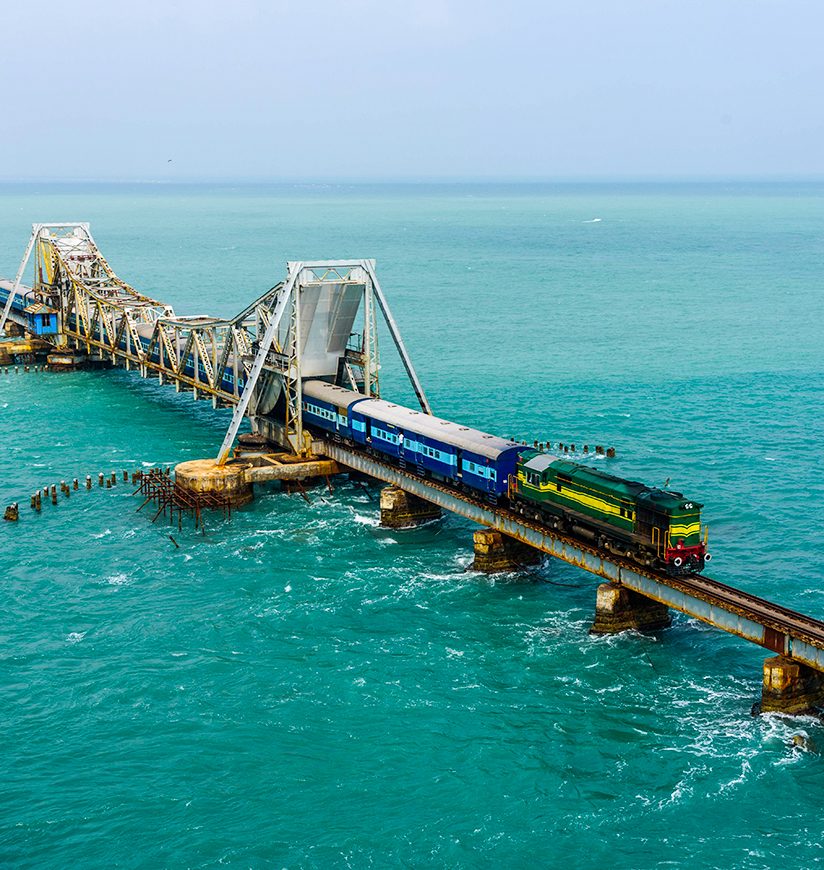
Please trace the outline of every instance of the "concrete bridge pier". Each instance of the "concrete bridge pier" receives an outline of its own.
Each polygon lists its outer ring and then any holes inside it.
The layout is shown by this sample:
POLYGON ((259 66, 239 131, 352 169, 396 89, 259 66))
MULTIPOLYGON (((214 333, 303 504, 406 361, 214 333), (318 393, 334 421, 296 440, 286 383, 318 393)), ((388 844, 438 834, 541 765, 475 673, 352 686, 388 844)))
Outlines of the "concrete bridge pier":
POLYGON ((489 573, 518 571, 523 565, 533 565, 539 563, 543 557, 542 552, 502 533, 492 529, 481 529, 473 533, 474 557, 471 570, 489 573))
POLYGON ((182 488, 196 495, 212 494, 226 498, 234 508, 252 502, 254 496, 252 482, 246 477, 247 463, 227 463, 220 467, 214 459, 186 461, 175 466, 175 481, 182 488))
POLYGON ((646 632, 668 627, 671 623, 671 616, 667 606, 612 582, 599 585, 596 598, 596 610, 594 622, 590 630, 590 634, 611 634, 633 629, 646 632))
POLYGON ((824 707, 824 674, 812 668, 784 656, 779 655, 765 659, 763 668, 762 701, 752 709, 755 714, 772 712, 793 715, 811 714, 824 707))
POLYGON ((441 517, 442 512, 439 507, 396 486, 389 486, 381 489, 380 500, 380 522, 383 527, 398 529, 414 527, 441 517))

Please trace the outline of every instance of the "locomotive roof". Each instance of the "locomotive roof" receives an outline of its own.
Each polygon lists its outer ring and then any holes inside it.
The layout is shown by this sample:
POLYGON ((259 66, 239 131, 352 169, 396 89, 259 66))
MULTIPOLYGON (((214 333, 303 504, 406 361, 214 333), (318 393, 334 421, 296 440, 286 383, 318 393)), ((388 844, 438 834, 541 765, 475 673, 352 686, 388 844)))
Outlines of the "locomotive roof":
POLYGON ((371 399, 358 406, 357 412, 406 431, 407 430, 474 453, 490 459, 497 459, 502 453, 520 446, 517 442, 509 440, 418 411, 379 399, 371 399))
POLYGON ((621 491, 629 495, 637 496, 641 491, 650 489, 642 482, 623 479, 593 467, 570 461, 566 459, 559 459, 553 465, 553 470, 584 481, 621 491))
POLYGON ((354 402, 368 398, 361 393, 342 387, 318 380, 308 380, 302 383, 302 391, 303 395, 322 400, 343 407, 348 407, 354 402))
MULTIPOLYGON (((682 493, 650 487, 642 482, 623 479, 594 467, 586 466, 564 459, 557 459, 549 455, 534 451, 534 455, 524 463, 524 467, 539 471, 550 466, 557 473, 565 474, 577 481, 622 495, 651 503, 655 510, 671 512, 684 509, 685 499, 682 493), (540 469, 533 464, 542 457, 548 460, 540 469)), ((699 510, 704 506, 700 503, 686 500, 692 505, 692 509, 699 510)))
POLYGON ((668 491, 656 488, 653 489, 649 488, 638 497, 653 503, 655 507, 661 510, 667 510, 672 511, 685 509, 685 506, 688 502, 691 506, 690 510, 700 510, 703 506, 703 504, 689 500, 685 502, 685 498, 682 493, 673 491, 668 491))
POLYGON ((534 454, 524 462, 522 455, 523 466, 531 471, 542 472, 559 459, 553 455, 536 451, 529 451, 534 454))

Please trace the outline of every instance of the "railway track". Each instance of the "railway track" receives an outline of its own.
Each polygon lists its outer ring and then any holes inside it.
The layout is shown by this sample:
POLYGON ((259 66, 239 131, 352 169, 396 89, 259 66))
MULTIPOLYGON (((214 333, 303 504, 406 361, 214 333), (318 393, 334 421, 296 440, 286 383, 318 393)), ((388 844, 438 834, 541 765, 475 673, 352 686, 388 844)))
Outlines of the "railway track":
MULTIPOLYGON (((564 559, 595 574, 620 583, 620 570, 630 571, 686 595, 770 629, 775 633, 801 640, 818 649, 824 650, 824 622, 708 577, 702 574, 688 574, 676 576, 644 566, 594 547, 589 543, 551 529, 510 509, 494 505, 437 481, 425 478, 347 445, 335 443, 324 437, 322 442, 331 456, 343 465, 358 468, 358 464, 347 462, 347 456, 358 457, 386 472, 378 478, 393 484, 398 477, 416 485, 410 488, 413 492, 422 486, 472 506, 479 515, 478 521, 496 528, 494 522, 485 523, 481 515, 486 514, 507 518, 511 524, 530 529, 551 543, 540 548, 548 554, 563 560, 555 541, 594 556, 596 562, 607 562, 620 568, 617 578, 570 559, 564 559)), ((700 615, 683 608, 684 613, 702 619, 700 615)), ((774 649, 766 640, 762 645, 774 649)), ((533 539, 524 541, 534 547, 533 539)))

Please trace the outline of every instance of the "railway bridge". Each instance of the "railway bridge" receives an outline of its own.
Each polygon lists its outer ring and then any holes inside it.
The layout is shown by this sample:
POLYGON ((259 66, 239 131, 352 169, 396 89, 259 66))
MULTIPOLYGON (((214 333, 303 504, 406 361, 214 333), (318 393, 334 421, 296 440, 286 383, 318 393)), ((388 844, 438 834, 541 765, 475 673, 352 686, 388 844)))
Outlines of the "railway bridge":
POLYGON ((390 485, 381 498, 386 518, 412 523, 430 518, 441 509, 461 515, 487 529, 475 534, 479 565, 492 550, 499 558, 495 565, 511 564, 538 552, 572 564, 599 578, 593 631, 607 633, 633 628, 651 630, 668 625, 670 608, 768 649, 773 655, 764 662, 761 710, 795 714, 824 708, 824 622, 696 573, 676 576, 634 562, 478 498, 303 427, 302 386, 306 379, 328 380, 374 398, 380 397, 379 320, 392 339, 423 414, 432 412, 377 277, 373 260, 288 262, 285 277, 231 319, 176 314, 172 306, 142 294, 118 277, 103 257, 86 223, 35 224, 14 279, 0 280, 0 333, 8 321, 47 341, 59 359, 73 363, 86 359, 123 367, 233 411, 231 423, 215 457, 192 470, 179 465, 178 476, 200 486, 220 486, 249 497, 253 482, 293 477, 301 469, 306 475, 348 469, 390 485), (281 449, 279 459, 260 450, 252 463, 230 455, 244 423, 281 449))

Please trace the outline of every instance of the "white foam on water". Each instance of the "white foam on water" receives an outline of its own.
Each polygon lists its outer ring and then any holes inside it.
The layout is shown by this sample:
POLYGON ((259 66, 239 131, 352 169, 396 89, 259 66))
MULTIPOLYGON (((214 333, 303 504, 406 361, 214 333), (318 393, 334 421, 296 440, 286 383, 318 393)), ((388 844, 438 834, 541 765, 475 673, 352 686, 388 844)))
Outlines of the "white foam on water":
POLYGON ((612 685, 593 689, 597 695, 611 694, 614 693, 620 694, 624 689, 623 685, 612 685))
POLYGON ((363 515, 353 511, 353 518, 354 522, 363 525, 374 527, 380 527, 380 522, 379 518, 372 515, 363 515))
POLYGON ((751 765, 747 760, 743 760, 741 768, 741 772, 739 776, 732 779, 725 783, 722 783, 719 788, 717 794, 721 794, 743 783, 746 779, 748 774, 751 770, 751 765))
POLYGON ((126 585, 131 582, 131 578, 125 573, 118 573, 105 578, 110 585, 119 586, 126 585))
POLYGON ((92 534, 92 537, 96 539, 101 539, 108 536, 112 534, 112 530, 108 528, 102 532, 98 534, 92 534))
POLYGON ((603 218, 597 217, 592 219, 582 221, 582 223, 586 224, 593 223, 602 222, 603 218))
POLYGON ((70 643, 78 643, 83 640, 87 632, 71 632, 66 636, 66 641, 70 643))
POLYGON ((683 799, 688 798, 694 795, 694 786, 692 782, 697 774, 702 772, 706 772, 707 768, 703 765, 688 768, 685 774, 676 785, 668 799, 663 799, 657 803, 658 809, 680 803, 683 799))
POLYGON ((287 584, 284 588, 284 592, 288 593, 292 591, 292 586, 289 584, 287 584))
MULTIPOLYGON (((463 574, 441 573, 424 572, 419 576, 424 579, 443 582, 444 581, 453 581, 457 579, 462 579, 463 574)), ((463 572, 468 575, 479 574, 482 572, 463 572)), ((418 584, 419 586, 423 586, 423 584, 418 584)), ((485 575, 481 574, 481 576, 489 576, 485 575)))

